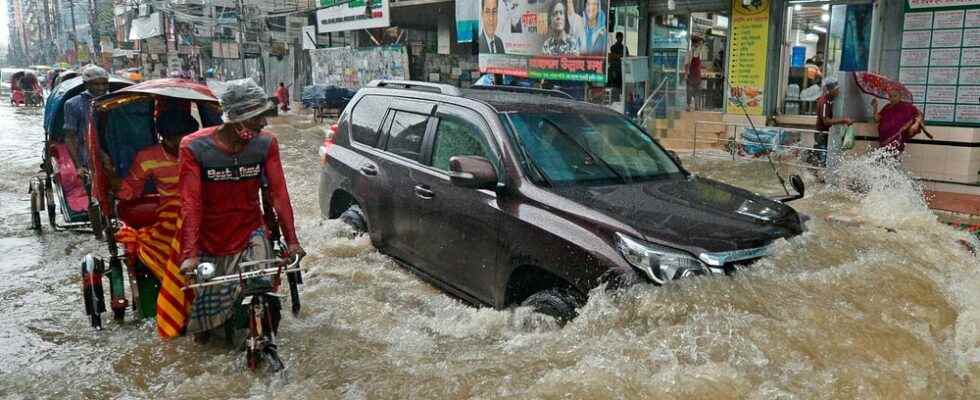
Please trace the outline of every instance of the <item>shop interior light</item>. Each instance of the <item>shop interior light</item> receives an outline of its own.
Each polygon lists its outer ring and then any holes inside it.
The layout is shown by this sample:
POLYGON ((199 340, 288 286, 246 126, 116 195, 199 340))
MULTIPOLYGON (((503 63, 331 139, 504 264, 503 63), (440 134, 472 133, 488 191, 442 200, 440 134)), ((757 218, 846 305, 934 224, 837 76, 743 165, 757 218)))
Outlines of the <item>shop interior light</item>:
POLYGON ((822 10, 824 11, 828 11, 830 9, 830 5, 828 4, 823 4, 821 7, 822 10))
POLYGON ((794 10, 797 11, 801 11, 802 9, 802 5, 800 4, 795 4, 794 6, 794 10))
POLYGON ((822 33, 826 33, 828 31, 822 26, 815 25, 810 28, 814 31, 822 33))
POLYGON ((824 22, 828 22, 830 18, 829 14, 825 13, 824 12, 821 16, 821 21, 824 22))
POLYGON ((813 33, 807 33, 803 39, 807 42, 818 42, 819 40, 819 36, 813 33))
POLYGON ((728 17, 720 15, 716 15, 715 18, 715 26, 721 28, 728 28, 729 24, 729 20, 728 17))

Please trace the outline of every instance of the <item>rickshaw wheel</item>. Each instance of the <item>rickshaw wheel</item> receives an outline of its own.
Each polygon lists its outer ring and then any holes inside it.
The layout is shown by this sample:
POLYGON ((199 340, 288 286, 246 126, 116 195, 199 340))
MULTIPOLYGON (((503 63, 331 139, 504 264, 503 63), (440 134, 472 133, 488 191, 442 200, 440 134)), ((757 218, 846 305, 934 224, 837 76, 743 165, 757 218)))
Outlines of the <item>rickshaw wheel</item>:
POLYGON ((126 311, 125 309, 113 309, 113 318, 117 321, 121 321, 125 319, 125 315, 126 311))
POLYGON ((89 217, 90 223, 96 238, 100 240, 104 239, 104 231, 103 233, 104 226, 101 213, 99 207, 94 205, 90 205, 89 210, 89 217))
POLYGON ((48 216, 49 225, 52 229, 56 229, 56 208, 54 200, 53 188, 52 179, 50 173, 46 172, 45 184, 44 185, 44 190, 46 205, 46 209, 48 216))
POLYGON ((248 346, 246 350, 246 365, 249 370, 253 371, 257 369, 259 360, 259 353, 248 346))
POLYGON ((30 188, 31 215, 32 221, 32 229, 38 231, 42 229, 41 225, 40 208, 42 208, 44 199, 40 191, 42 190, 38 184, 36 179, 31 181, 30 188))

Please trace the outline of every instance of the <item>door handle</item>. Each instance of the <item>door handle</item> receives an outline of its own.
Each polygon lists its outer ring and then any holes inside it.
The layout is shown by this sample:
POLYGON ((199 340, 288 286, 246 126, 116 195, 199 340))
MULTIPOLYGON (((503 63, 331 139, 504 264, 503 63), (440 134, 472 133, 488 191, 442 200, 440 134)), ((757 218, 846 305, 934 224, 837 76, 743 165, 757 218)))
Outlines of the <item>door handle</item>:
POLYGON ((378 172, 376 167, 372 165, 366 165, 361 167, 360 166, 360 171, 363 175, 370 176, 376 176, 378 172))
POLYGON ((414 187, 414 193, 419 197, 425 199, 429 199, 434 198, 435 194, 432 190, 427 187, 423 185, 418 185, 414 187))

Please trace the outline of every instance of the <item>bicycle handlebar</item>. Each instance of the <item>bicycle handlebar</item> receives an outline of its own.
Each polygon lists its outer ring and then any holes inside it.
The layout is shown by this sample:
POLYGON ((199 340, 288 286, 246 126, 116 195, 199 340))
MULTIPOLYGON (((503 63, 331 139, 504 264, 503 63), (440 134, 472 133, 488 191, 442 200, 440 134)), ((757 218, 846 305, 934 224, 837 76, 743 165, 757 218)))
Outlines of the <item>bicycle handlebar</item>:
MULTIPOLYGON (((194 289, 231 283, 254 278, 274 276, 284 273, 296 272, 300 271, 299 264, 301 257, 296 254, 292 263, 288 264, 284 268, 278 267, 249 271, 238 274, 232 274, 205 278, 206 281, 187 285, 183 288, 187 289, 194 289)), ((256 260, 239 263, 239 267, 247 267, 266 264, 280 264, 288 261, 284 259, 274 258, 272 259, 256 260)), ((209 263, 202 263, 198 265, 198 269, 206 268, 214 268, 213 264, 209 263)), ((193 274, 190 276, 197 276, 197 274, 193 274)))

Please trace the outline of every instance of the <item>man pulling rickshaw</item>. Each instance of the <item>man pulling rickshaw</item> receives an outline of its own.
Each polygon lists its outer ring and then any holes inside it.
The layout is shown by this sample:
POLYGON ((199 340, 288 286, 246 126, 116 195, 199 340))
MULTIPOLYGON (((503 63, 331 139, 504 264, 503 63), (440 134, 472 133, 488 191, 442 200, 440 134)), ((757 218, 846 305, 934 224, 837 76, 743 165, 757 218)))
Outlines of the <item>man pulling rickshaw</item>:
MULTIPOLYGON (((277 217, 287 246, 286 258, 301 257, 306 254, 298 242, 293 221, 293 213, 280 160, 276 136, 262 130, 266 125, 265 113, 272 107, 263 89, 250 79, 229 82, 221 98, 223 124, 217 127, 205 128, 183 139, 180 148, 180 180, 182 202, 181 270, 190 274, 204 260, 214 264, 218 275, 239 273, 239 263, 268 259, 274 254, 260 204, 260 194, 263 184, 268 185, 269 199, 277 217)), ((195 334, 198 341, 208 341, 211 331, 221 326, 232 317, 233 306, 241 294, 241 288, 213 287, 198 291, 186 332, 195 334)))
POLYGON ((280 308, 277 292, 286 274, 296 314, 299 310, 297 284, 302 283, 297 263, 305 253, 298 243, 275 136, 262 130, 270 106, 262 89, 251 80, 231 82, 219 102, 206 86, 180 79, 163 79, 145 82, 96 99, 92 105, 92 122, 87 138, 93 178, 93 190, 108 220, 109 269, 99 257, 87 256, 82 267, 83 297, 94 327, 101 327, 101 313, 105 311, 101 285, 103 276, 109 276, 112 310, 119 321, 130 303, 141 317, 156 316, 158 333, 164 338, 194 333, 196 339, 206 341, 216 330, 232 343, 240 329, 245 328, 248 366, 254 368, 260 355, 270 359, 273 369, 283 368, 274 347, 280 308), (126 270, 130 280, 131 304, 123 292, 126 270), (116 243, 122 244, 126 254, 118 254, 116 243))

